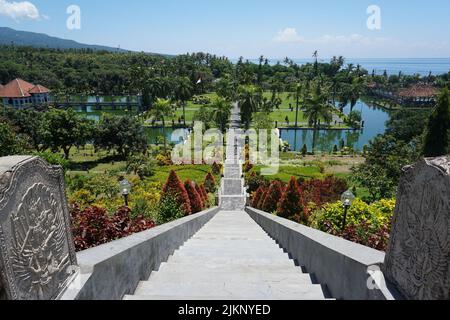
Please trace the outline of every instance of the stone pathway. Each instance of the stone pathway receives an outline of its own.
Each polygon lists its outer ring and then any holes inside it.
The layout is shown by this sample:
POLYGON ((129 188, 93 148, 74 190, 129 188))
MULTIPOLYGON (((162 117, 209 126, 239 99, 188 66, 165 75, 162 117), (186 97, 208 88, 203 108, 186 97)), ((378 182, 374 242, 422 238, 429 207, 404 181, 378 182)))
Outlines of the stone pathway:
POLYGON ((126 296, 125 300, 312 300, 325 299, 321 286, 312 283, 310 276, 302 272, 288 256, 245 211, 246 193, 242 177, 243 149, 244 144, 241 138, 239 108, 235 104, 232 114, 226 152, 226 159, 220 195, 220 203, 221 211, 164 263, 157 272, 153 272, 148 280, 140 283, 134 295, 126 296))

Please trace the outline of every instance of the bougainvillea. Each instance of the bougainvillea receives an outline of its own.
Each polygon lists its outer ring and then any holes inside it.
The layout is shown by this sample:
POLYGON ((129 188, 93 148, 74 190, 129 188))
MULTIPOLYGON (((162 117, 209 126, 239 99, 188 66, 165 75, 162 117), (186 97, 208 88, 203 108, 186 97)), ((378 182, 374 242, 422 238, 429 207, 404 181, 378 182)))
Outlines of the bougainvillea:
POLYGON ((189 179, 187 179, 184 184, 184 186, 186 190, 189 197, 191 208, 192 214, 194 214, 202 211, 204 207, 203 201, 193 184, 189 179))
POLYGON ((271 213, 276 211, 283 194, 283 186, 281 182, 276 180, 271 183, 271 184, 266 194, 263 202, 261 208, 261 210, 271 213))
POLYGON ((173 169, 170 173, 165 185, 163 191, 161 198, 162 199, 169 197, 173 198, 180 207, 185 214, 185 215, 189 215, 192 213, 191 209, 190 200, 185 188, 174 170, 173 169))
POLYGON ((215 193, 216 191, 216 181, 214 177, 211 173, 208 173, 205 178, 204 184, 205 188, 208 193, 215 193))
POLYGON ((303 215, 303 209, 304 209, 302 196, 300 188, 298 183, 294 176, 292 177, 284 192, 280 202, 277 209, 277 215, 284 218, 290 219, 294 219, 294 217, 299 215, 303 215))

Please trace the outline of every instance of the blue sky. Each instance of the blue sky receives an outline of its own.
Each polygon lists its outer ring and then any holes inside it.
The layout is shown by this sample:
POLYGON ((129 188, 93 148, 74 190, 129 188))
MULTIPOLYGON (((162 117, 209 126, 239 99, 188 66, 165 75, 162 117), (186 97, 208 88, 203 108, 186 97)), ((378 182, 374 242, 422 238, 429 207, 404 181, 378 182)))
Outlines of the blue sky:
POLYGON ((124 1, 110 0, 31 0, 24 2, 17 0, 0 0, 0 25, 22 30, 40 32, 85 43, 106 45, 134 50, 176 54, 197 51, 203 51, 235 58, 241 56, 252 59, 262 54, 271 58, 303 58, 310 57, 314 50, 318 50, 321 57, 330 57, 334 55, 343 55, 350 58, 391 58, 450 57, 450 1, 446 0, 317 0, 313 1, 291 0, 131 0, 124 1), (67 30, 67 7, 73 3, 81 8, 81 30, 67 30), (367 7, 376 4, 381 10, 381 30, 369 30, 367 26, 367 7))

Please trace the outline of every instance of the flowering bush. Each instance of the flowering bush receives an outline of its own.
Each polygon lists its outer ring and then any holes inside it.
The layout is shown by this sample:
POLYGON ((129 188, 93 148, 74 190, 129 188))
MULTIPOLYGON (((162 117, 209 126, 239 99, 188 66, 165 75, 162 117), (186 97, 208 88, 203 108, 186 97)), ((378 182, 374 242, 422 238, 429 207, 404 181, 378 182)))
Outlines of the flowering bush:
POLYGON ((391 224, 393 214, 395 207, 395 200, 381 200, 372 204, 368 204, 357 198, 348 211, 347 216, 347 227, 342 231, 342 225, 344 214, 344 208, 341 201, 325 205, 322 209, 318 209, 310 218, 311 226, 328 233, 343 237, 349 240, 380 250, 386 250, 391 224))

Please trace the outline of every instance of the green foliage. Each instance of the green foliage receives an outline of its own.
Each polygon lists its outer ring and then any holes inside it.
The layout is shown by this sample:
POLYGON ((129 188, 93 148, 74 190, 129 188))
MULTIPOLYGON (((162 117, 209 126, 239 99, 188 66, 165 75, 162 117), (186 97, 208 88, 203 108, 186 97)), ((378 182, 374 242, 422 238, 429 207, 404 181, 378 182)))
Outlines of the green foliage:
POLYGON ((163 197, 159 203, 157 209, 157 223, 162 224, 181 218, 185 216, 184 210, 180 204, 172 197, 163 197))
POLYGON ((150 157, 146 155, 141 154, 137 154, 129 157, 127 161, 127 169, 128 173, 133 173, 138 176, 142 180, 147 177, 150 177, 154 175, 156 170, 157 165, 157 161, 150 157))
POLYGON ((70 149, 74 146, 82 146, 93 137, 93 124, 88 120, 84 119, 80 119, 72 109, 67 110, 51 109, 45 113, 42 125, 42 139, 45 146, 56 152, 62 149, 67 160, 69 157, 70 149))
POLYGON ((450 120, 450 93, 448 89, 444 89, 439 97, 437 106, 429 119, 425 134, 425 139, 423 153, 425 157, 436 157, 448 154, 449 148, 450 120))
MULTIPOLYGON (((395 207, 395 200, 382 199, 369 205, 360 199, 356 199, 348 210, 347 217, 347 225, 357 225, 363 222, 372 227, 378 228, 389 223, 392 219, 395 207)), ((310 217, 311 225, 312 226, 323 231, 329 231, 330 227, 336 230, 341 229, 344 215, 344 208, 341 201, 328 204, 318 210, 310 217)))
POLYGON ((24 142, 21 138, 17 136, 8 124, 0 122, 0 156, 6 156, 19 154, 23 152, 24 148, 24 142))
POLYGON ((361 128, 362 116, 360 111, 355 111, 355 110, 351 112, 350 113, 347 117, 346 116, 345 122, 349 127, 357 129, 361 128))
POLYGON ((105 115, 99 123, 97 132, 94 138, 94 142, 97 147, 110 151, 115 150, 121 157, 126 158, 133 153, 145 152, 147 149, 147 137, 143 128, 137 119, 124 116, 117 116, 105 115))
POLYGON ((39 157, 43 159, 48 163, 52 165, 61 166, 66 171, 69 167, 69 161, 57 154, 51 152, 45 151, 41 152, 34 152, 33 155, 39 157))

